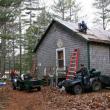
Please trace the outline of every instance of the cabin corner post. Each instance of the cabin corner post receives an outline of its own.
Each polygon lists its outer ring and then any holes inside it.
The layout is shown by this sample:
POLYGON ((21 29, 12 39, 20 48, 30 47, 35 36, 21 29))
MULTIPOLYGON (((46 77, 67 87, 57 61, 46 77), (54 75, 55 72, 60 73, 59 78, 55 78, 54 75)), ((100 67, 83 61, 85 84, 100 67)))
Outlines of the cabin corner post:
POLYGON ((88 40, 87 45, 87 56, 88 66, 88 70, 90 70, 90 42, 88 40))

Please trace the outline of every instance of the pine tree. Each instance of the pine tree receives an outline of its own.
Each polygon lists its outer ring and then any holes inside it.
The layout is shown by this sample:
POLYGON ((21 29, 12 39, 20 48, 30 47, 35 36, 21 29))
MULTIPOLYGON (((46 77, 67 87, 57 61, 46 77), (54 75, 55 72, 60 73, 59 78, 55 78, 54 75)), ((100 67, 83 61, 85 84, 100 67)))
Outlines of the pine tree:
POLYGON ((32 66, 33 61, 32 63, 33 55, 33 51, 36 45, 39 41, 40 40, 42 35, 46 29, 48 25, 51 21, 51 16, 47 11, 46 13, 45 7, 38 16, 34 24, 32 25, 26 30, 26 34, 24 42, 25 46, 24 44, 25 54, 24 61, 23 61, 26 65, 22 67, 25 67, 25 70, 30 70, 32 66))
POLYGON ((4 74, 5 72, 5 66, 6 52, 6 41, 8 33, 7 31, 8 29, 7 28, 7 24, 8 24, 14 21, 16 17, 16 12, 18 11, 17 8, 21 3, 23 0, 0 0, 0 21, 1 29, 0 27, 1 35, 1 73, 4 74))
POLYGON ((78 13, 81 9, 80 4, 75 1, 77 0, 59 0, 59 1, 54 3, 53 8, 53 10, 55 14, 52 15, 55 17, 63 20, 77 22, 78 20, 78 13))
POLYGON ((78 16, 79 11, 81 11, 81 8, 80 3, 77 3, 76 0, 67 0, 68 10, 68 14, 66 19, 73 22, 77 23, 78 22, 78 18, 79 14, 78 16))
POLYGON ((93 5, 97 10, 97 12, 99 16, 98 15, 97 21, 100 21, 102 24, 104 31, 106 28, 110 18, 109 14, 110 14, 108 10, 110 5, 110 0, 95 0, 95 3, 94 1, 93 5))
POLYGON ((60 0, 56 1, 58 2, 54 1, 54 5, 52 6, 53 8, 54 13, 53 16, 63 20, 65 20, 67 11, 68 4, 67 4, 66 0, 60 0))

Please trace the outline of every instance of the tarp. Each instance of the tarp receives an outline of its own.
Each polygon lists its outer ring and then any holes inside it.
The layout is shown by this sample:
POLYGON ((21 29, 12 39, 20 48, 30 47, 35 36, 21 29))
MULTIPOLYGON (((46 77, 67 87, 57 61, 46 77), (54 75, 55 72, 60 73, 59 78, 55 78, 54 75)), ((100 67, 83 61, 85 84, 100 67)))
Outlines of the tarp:
POLYGON ((2 82, 1 80, 0 85, 0 87, 6 85, 6 82, 2 82))

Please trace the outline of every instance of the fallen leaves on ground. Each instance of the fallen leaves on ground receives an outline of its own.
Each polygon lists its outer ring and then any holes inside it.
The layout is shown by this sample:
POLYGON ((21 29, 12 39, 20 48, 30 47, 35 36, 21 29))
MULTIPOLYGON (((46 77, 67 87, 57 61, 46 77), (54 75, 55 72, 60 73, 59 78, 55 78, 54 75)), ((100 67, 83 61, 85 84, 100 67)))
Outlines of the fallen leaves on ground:
MULTIPOLYGON (((0 97, 0 103, 2 99, 8 104, 7 109, 5 108, 4 110, 110 110, 110 90, 103 90, 99 92, 91 93, 84 93, 80 95, 73 95, 65 93, 61 93, 55 88, 46 87, 42 87, 42 90, 38 92, 39 91, 35 90, 31 92, 22 91, 18 91, 10 89, 9 88, 9 92, 2 93, 2 97, 0 97), (5 100, 5 99, 7 96, 8 95, 9 100, 5 100)), ((0 94, 1 96, 1 91, 0 94)), ((0 105, 1 107, 1 103, 0 105)))
POLYGON ((9 87, 5 86, 6 87, 0 87, 0 110, 5 110, 7 107, 10 99, 8 98, 10 98, 9 91, 10 93, 9 87))

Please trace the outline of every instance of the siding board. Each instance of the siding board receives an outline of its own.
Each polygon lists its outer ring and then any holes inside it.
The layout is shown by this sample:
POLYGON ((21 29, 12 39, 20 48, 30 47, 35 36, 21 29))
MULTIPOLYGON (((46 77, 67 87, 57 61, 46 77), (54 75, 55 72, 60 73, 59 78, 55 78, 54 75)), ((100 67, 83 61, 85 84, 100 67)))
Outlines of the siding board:
POLYGON ((91 68, 95 68, 101 71, 103 73, 101 74, 110 75, 110 69, 109 54, 110 54, 109 51, 109 45, 99 44, 92 43, 90 46, 90 61, 91 63, 90 64, 91 68))

